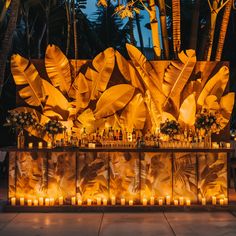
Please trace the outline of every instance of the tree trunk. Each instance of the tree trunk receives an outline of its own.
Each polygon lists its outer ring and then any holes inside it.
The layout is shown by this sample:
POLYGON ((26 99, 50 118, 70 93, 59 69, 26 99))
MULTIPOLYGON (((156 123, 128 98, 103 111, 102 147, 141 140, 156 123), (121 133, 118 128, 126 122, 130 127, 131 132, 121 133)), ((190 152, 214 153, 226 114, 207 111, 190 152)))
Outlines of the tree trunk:
POLYGON ((134 47, 136 44, 134 34, 133 19, 134 18, 129 18, 128 22, 129 20, 129 30, 130 38, 130 42, 134 47))
POLYGON ((4 20, 9 7, 11 2, 11 0, 9 0, 5 2, 2 11, 1 9, 0 20, 0 29, 4 20))
POLYGON ((167 28, 166 15, 165 0, 159 0, 159 6, 160 16, 161 28, 163 43, 164 53, 165 59, 169 59, 169 42, 167 28))
POLYGON ((230 1, 226 4, 225 8, 221 25, 219 37, 218 43, 217 47, 215 60, 218 61, 222 60, 221 59, 225 39, 228 26, 231 10, 233 2, 233 0, 228 0, 230 1))
POLYGON ((135 17, 137 28, 139 39, 140 44, 141 52, 144 53, 144 45, 142 32, 140 24, 140 19, 139 14, 135 13, 135 17))
POLYGON ((11 9, 9 17, 9 20, 6 31, 4 35, 3 39, 1 43, 0 56, 0 97, 1 95, 2 89, 4 81, 5 70, 8 57, 8 54, 10 50, 12 45, 12 41, 14 30, 15 30, 17 21, 20 2, 19 0, 12 0, 11 3, 10 7, 11 9))
POLYGON ((192 20, 191 30, 190 39, 190 48, 195 50, 196 52, 197 47, 198 31, 199 21, 200 5, 200 0, 196 0, 195 3, 193 15, 192 20))
POLYGON ((70 9, 70 5, 69 0, 67 1, 65 1, 66 14, 67 18, 67 35, 66 50, 66 56, 68 56, 70 45, 71 28, 71 18, 70 9))
POLYGON ((46 24, 45 24, 42 30, 41 36, 39 37, 38 44, 38 59, 42 58, 41 57, 41 46, 42 40, 46 30, 46 24))
POLYGON ((75 80, 77 70, 77 66, 78 52, 78 47, 77 34, 77 30, 76 13, 75 4, 76 0, 71 1, 73 2, 72 8, 73 14, 73 25, 74 41, 74 49, 75 63, 74 78, 75 80))
POLYGON ((172 18, 173 36, 173 49, 175 57, 176 58, 178 58, 178 53, 180 52, 181 46, 181 26, 180 9, 180 0, 172 0, 172 18))
POLYGON ((155 0, 150 0, 149 7, 150 24, 152 33, 152 38, 154 51, 157 59, 160 59, 161 55, 161 50, 159 34, 157 17, 156 16, 156 11, 155 0))

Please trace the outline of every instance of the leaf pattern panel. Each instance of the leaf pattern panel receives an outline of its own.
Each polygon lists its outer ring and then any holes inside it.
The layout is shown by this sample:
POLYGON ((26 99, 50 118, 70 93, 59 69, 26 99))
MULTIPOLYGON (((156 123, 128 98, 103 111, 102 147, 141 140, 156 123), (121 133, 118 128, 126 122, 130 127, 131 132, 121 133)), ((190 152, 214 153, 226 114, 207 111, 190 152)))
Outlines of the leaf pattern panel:
POLYGON ((39 153, 33 152, 19 152, 17 153, 16 170, 16 197, 20 197, 24 196, 26 198, 32 198, 36 196, 45 196, 46 194, 46 188, 47 186, 45 180, 44 163, 45 165, 44 158, 44 153, 40 152, 39 153))
POLYGON ((71 199, 71 196, 75 196, 76 192, 76 184, 75 186, 76 180, 76 152, 52 152, 50 157, 48 159, 48 193, 47 191, 48 196, 53 197, 56 199, 61 196, 68 200, 71 199))
POLYGON ((8 180, 8 194, 9 198, 15 197, 16 191, 15 193, 16 189, 16 184, 15 186, 16 182, 15 180, 16 176, 16 167, 15 163, 16 159, 16 152, 10 152, 9 155, 9 170, 8 175, 9 179, 8 180))
POLYGON ((127 200, 132 199, 136 202, 139 201, 140 188, 139 167, 139 154, 134 152, 133 153, 129 152, 113 152, 109 154, 110 156, 110 161, 109 165, 110 171, 110 196, 114 196, 116 197, 118 202, 121 200, 119 199, 123 197, 127 200))
POLYGON ((149 152, 145 153, 144 152, 144 156, 141 161, 141 192, 142 196, 148 197, 152 196, 159 197, 163 197, 168 195, 172 196, 172 160, 171 153, 147 153, 149 152))
POLYGON ((196 159, 196 154, 194 153, 176 153, 174 154, 173 165, 173 197, 177 199, 180 197, 188 198, 192 202, 196 203, 197 201, 197 180, 196 159))
POLYGON ((77 183, 77 196, 82 198, 85 202, 87 198, 91 198, 93 200, 97 199, 95 198, 97 197, 101 197, 101 198, 105 197, 108 198, 108 154, 106 153, 100 152, 98 153, 94 152, 81 153, 81 151, 78 155, 77 174, 78 178, 77 183))
POLYGON ((227 153, 199 153, 198 156, 198 174, 199 178, 198 187, 199 197, 206 197, 207 201, 211 201, 212 196, 221 197, 223 194, 226 198, 228 194, 227 191, 227 153))

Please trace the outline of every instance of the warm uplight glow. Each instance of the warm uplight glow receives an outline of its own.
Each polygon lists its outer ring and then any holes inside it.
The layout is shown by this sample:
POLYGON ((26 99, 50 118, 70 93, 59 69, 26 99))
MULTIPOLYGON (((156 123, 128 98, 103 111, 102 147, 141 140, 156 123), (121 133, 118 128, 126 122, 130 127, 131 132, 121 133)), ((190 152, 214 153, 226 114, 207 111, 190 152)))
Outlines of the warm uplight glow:
POLYGON ((38 148, 42 148, 43 147, 43 143, 42 142, 38 142, 38 148))
POLYGON ((158 200, 158 203, 161 207, 163 204, 163 198, 161 198, 158 200))
POLYGON ((97 205, 100 206, 101 204, 102 199, 99 197, 97 199, 97 205))
POLYGON ((147 204, 147 199, 145 198, 143 198, 142 202, 145 207, 147 204))
POLYGON ((71 197, 71 205, 76 205, 76 197, 71 197))
POLYGON ((216 205, 217 204, 217 200, 215 196, 212 196, 212 205, 216 205))
POLYGON ((82 199, 80 198, 79 197, 77 202, 80 207, 82 204, 82 199))
POLYGON ((27 205, 30 206, 32 206, 32 200, 30 199, 27 200, 27 205))
POLYGON ((44 198, 43 197, 39 197, 39 206, 43 206, 44 204, 44 198))
POLYGON ((206 205, 206 198, 203 198, 201 199, 202 205, 206 205))
POLYGON ((224 205, 228 205, 228 198, 224 198, 224 205))
POLYGON ((16 199, 17 198, 13 197, 11 199, 11 205, 14 206, 16 205, 16 199))
POLYGON ((183 206, 184 204, 184 199, 185 198, 181 197, 180 196, 179 201, 180 206, 183 206))
POLYGON ((124 206, 125 204, 125 198, 121 198, 121 205, 124 206))
POLYGON ((55 201, 54 198, 50 198, 49 201, 50 206, 54 206, 55 205, 55 201))
POLYGON ((116 205, 116 198, 117 197, 113 196, 111 198, 111 205, 116 205))
POLYGON ((61 197, 59 197, 58 201, 59 199, 59 205, 63 205, 64 201, 64 199, 62 195, 61 197))
POLYGON ((33 204, 34 206, 38 206, 39 204, 39 203, 38 199, 34 199, 33 204))
POLYGON ((51 142, 47 142, 47 146, 48 148, 52 148, 52 143, 51 142))
POLYGON ((190 199, 186 199, 186 204, 187 206, 191 206, 191 200, 190 199))
POLYGON ((178 202, 179 203, 177 199, 174 200, 174 205, 177 206, 178 206, 178 202))
POLYGON ((92 205, 92 200, 88 198, 87 201, 87 205, 90 206, 92 205))
POLYGON ((107 200, 106 198, 103 198, 103 205, 106 206, 108 201, 107 200))
POLYGON ((155 199, 152 195, 152 197, 150 197, 150 205, 154 205, 155 203, 155 199))
POLYGON ((47 198, 45 200, 45 206, 49 206, 50 204, 50 200, 51 199, 47 198))
POLYGON ((224 205, 224 199, 220 199, 219 202, 221 207, 222 206, 224 205))
POLYGON ((29 143, 28 144, 28 148, 33 148, 33 143, 31 142, 29 143))
POLYGON ((129 206, 133 206, 133 200, 129 200, 129 206))
POLYGON ((20 201, 20 206, 24 206, 24 201, 25 201, 23 196, 22 198, 21 196, 20 201))
POLYGON ((171 204, 171 200, 169 195, 167 195, 166 198, 166 205, 170 205, 171 204))

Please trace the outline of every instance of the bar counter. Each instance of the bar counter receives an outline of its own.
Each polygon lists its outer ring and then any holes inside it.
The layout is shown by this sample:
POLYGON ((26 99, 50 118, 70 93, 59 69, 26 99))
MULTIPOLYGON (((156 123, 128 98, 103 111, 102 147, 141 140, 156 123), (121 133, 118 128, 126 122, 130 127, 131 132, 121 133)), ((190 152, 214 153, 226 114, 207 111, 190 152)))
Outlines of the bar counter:
POLYGON ((208 203, 212 202, 212 198, 216 197, 217 205, 220 198, 228 198, 227 174, 228 168, 228 159, 229 153, 233 152, 233 149, 227 148, 210 149, 202 148, 130 148, 115 147, 113 148, 108 147, 86 148, 65 147, 61 148, 31 148, 18 149, 14 147, 0 148, 0 150, 9 152, 9 178, 8 193, 9 199, 16 198, 18 202, 20 198, 29 199, 33 199, 41 197, 55 199, 55 204, 59 204, 59 197, 63 198, 63 204, 70 205, 73 197, 81 200, 82 204, 86 204, 89 198, 93 204, 97 204, 98 199, 107 200, 109 206, 114 198, 116 204, 120 205, 123 199, 126 205, 133 201, 133 205, 140 205, 146 199, 148 205, 152 205, 151 198, 156 205, 161 198, 165 204, 169 204, 167 199, 170 199, 170 204, 173 204, 174 200, 184 199, 184 202, 191 201, 191 204, 200 204, 204 197, 208 203))

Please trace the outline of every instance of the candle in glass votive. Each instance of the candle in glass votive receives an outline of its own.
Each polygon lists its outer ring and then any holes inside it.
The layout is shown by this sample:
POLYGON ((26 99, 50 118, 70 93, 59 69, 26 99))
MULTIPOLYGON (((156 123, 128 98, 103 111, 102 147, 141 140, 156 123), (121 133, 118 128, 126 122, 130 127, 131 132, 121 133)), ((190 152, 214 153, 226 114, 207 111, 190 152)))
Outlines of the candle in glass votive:
POLYGON ((38 199, 34 199, 33 204, 34 206, 38 206, 39 202, 38 199))
POLYGON ((179 203, 182 207, 184 204, 184 198, 183 197, 179 197, 179 203))
POLYGON ((226 148, 230 148, 231 146, 231 144, 230 143, 226 143, 226 148))
POLYGON ((38 142, 38 148, 42 148, 43 147, 43 143, 42 142, 38 142))
POLYGON ((92 200, 91 199, 87 199, 87 205, 90 206, 91 206, 92 202, 92 200))
POLYGON ((217 204, 217 200, 215 196, 212 196, 212 205, 216 205, 217 204))
POLYGON ((220 199, 219 204, 220 202, 220 206, 223 206, 224 204, 224 199, 220 199))
POLYGON ((14 206, 16 205, 16 199, 17 198, 13 197, 11 199, 11 205, 14 206))
POLYGON ((47 145, 48 148, 52 148, 52 143, 50 142, 48 142, 47 145))
POLYGON ((43 206, 44 204, 44 198, 43 197, 39 197, 39 206, 43 206))
POLYGON ((98 196, 96 201, 98 206, 99 205, 100 207, 101 203, 101 198, 99 197, 98 196))
POLYGON ((71 197, 71 205, 76 205, 76 197, 71 197))
POLYGON ((178 206, 178 200, 176 198, 174 201, 174 205, 177 206, 178 206))
POLYGON ((163 199, 161 198, 158 200, 158 203, 161 207, 163 204, 163 199))
POLYGON ((125 205, 125 198, 121 198, 121 205, 125 205))
POLYGON ((31 142, 29 143, 28 144, 28 148, 33 148, 33 143, 31 142))
POLYGON ((186 200, 186 205, 189 206, 191 206, 191 200, 189 199, 186 200))
POLYGON ((171 201, 170 200, 170 196, 168 196, 170 195, 166 196, 166 205, 170 205, 171 201))
POLYGON ((45 200, 45 206, 49 206, 50 204, 50 200, 51 199, 47 198, 45 200))
POLYGON ((63 205, 64 201, 64 199, 62 195, 60 198, 59 196, 58 202, 59 200, 59 205, 63 205))
POLYGON ((102 202, 103 200, 103 205, 106 206, 107 204, 107 198, 103 198, 102 202))
POLYGON ((112 197, 111 198, 111 205, 116 205, 116 197, 114 196, 112 197))
POLYGON ((80 198, 79 197, 77 202, 80 207, 82 204, 82 199, 80 198))
POLYGON ((147 199, 145 198, 143 198, 142 202, 144 206, 147 206, 147 199))
POLYGON ((202 205, 206 205, 206 198, 203 198, 201 199, 202 205))
POLYGON ((152 195, 152 197, 150 197, 150 205, 154 205, 155 203, 155 199, 152 195))
POLYGON ((224 198, 224 205, 228 205, 228 198, 224 198))
POLYGON ((21 197, 20 200, 20 206, 24 206, 24 197, 21 197))
POLYGON ((133 206, 133 200, 129 200, 129 206, 133 206))
POLYGON ((32 206, 32 200, 30 199, 27 200, 27 205, 30 206, 32 206))
POLYGON ((54 198, 50 198, 49 201, 50 206, 54 206, 55 202, 54 198))

